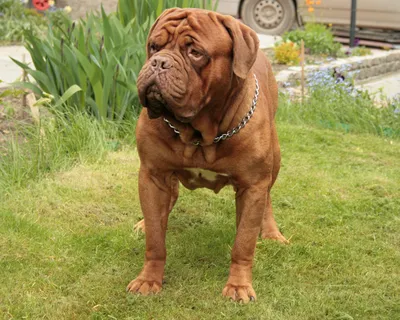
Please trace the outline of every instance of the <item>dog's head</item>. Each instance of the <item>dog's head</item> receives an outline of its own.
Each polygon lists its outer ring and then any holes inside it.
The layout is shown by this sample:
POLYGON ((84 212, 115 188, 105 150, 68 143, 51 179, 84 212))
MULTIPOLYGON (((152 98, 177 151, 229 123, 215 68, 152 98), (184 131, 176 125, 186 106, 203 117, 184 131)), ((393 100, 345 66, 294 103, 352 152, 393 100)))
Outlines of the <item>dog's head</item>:
POLYGON ((191 122, 202 108, 217 101, 223 101, 229 92, 234 77, 245 79, 256 59, 259 41, 255 32, 232 17, 222 15, 209 11, 197 9, 181 9, 175 8, 164 11, 153 25, 148 36, 147 45, 147 59, 139 75, 137 83, 141 104, 148 109, 149 118, 157 118, 163 115, 171 114, 180 122, 191 122))

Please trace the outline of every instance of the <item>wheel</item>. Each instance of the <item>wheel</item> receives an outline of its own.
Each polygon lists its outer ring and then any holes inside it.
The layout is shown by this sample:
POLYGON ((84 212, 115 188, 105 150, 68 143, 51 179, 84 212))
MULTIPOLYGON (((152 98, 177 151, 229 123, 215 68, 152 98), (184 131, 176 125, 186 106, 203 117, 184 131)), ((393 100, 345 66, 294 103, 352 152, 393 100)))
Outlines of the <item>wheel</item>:
POLYGON ((29 7, 32 8, 33 8, 39 11, 45 11, 49 9, 50 7, 49 0, 30 0, 29 3, 29 7))
POLYGON ((241 13, 241 17, 245 23, 258 33, 274 35, 280 35, 291 28, 295 21, 296 13, 294 4, 292 0, 245 0, 242 6, 241 13))

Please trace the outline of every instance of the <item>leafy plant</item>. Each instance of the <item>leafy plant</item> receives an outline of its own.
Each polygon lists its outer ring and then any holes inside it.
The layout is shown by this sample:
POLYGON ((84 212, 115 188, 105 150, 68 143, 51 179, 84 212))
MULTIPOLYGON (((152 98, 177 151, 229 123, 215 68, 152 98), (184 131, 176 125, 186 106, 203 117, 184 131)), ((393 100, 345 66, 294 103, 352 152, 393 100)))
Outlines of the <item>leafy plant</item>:
POLYGON ((275 60, 279 63, 281 64, 294 65, 299 63, 299 59, 300 51, 299 46, 295 43, 291 41, 287 41, 276 44, 274 48, 275 60))
MULTIPOLYGON (((50 22, 47 36, 42 40, 31 32, 26 32, 26 47, 30 53, 35 68, 14 60, 20 66, 25 69, 36 82, 36 84, 29 83, 19 84, 41 95, 47 93, 52 95, 56 101, 74 85, 78 86, 80 90, 72 95, 68 99, 56 104, 60 111, 75 110, 93 115, 97 118, 121 121, 125 119, 137 116, 140 107, 138 102, 136 84, 137 76, 145 59, 145 44, 148 32, 158 13, 166 7, 179 5, 186 6, 202 6, 203 1, 199 0, 139 1, 119 0, 119 14, 106 15, 102 8, 101 17, 90 12, 86 18, 77 23, 73 23, 69 17, 63 17, 50 22)), ((207 1, 209 8, 212 1, 207 1)))
POLYGON ((150 19, 152 23, 157 16, 161 14, 163 10, 174 7, 189 8, 193 8, 216 9, 218 1, 208 0, 157 0, 142 1, 122 0, 118 0, 118 16, 121 22, 125 25, 129 23, 134 19, 136 24, 142 25, 147 22, 147 19, 150 19))
MULTIPOLYGON (((0 93, 0 104, 2 104, 4 100, 4 98, 12 97, 15 98, 20 96, 23 92, 24 91, 13 88, 8 88, 4 90, 1 90, 0 93)), ((4 82, 0 80, 0 83, 4 82)))
POLYGON ((334 41, 334 37, 331 29, 321 24, 311 23, 305 25, 304 29, 297 29, 292 31, 286 32, 283 36, 283 40, 285 41, 289 40, 296 43, 300 45, 301 40, 303 40, 305 48, 307 48, 311 54, 324 54, 332 56, 337 56, 342 54, 341 49, 342 47, 340 43, 334 41))
POLYGON ((135 26, 133 22, 124 27, 115 15, 107 16, 102 9, 102 16, 97 16, 92 13, 79 23, 74 23, 70 20, 64 21, 55 28, 49 28, 47 36, 45 40, 40 39, 31 33, 27 33, 26 46, 31 55, 35 70, 27 65, 14 60, 19 65, 27 71, 35 80, 36 84, 26 83, 22 85, 41 95, 45 92, 51 94, 56 101, 75 84, 82 90, 58 105, 59 110, 75 110, 93 115, 99 119, 109 119, 121 121, 127 114, 134 115, 138 112, 137 94, 135 84, 137 74, 145 58, 144 47, 146 35, 144 31, 148 27, 148 23, 140 27, 135 26))
POLYGON ((43 33, 43 29, 46 29, 47 22, 45 18, 35 10, 26 8, 20 1, 14 0, 0 0, 0 40, 4 42, 21 42, 24 38, 24 31, 29 29, 33 33, 38 36, 43 33))
POLYGON ((372 53, 371 49, 368 48, 363 46, 358 46, 351 49, 351 55, 354 56, 363 56, 370 55, 372 53))

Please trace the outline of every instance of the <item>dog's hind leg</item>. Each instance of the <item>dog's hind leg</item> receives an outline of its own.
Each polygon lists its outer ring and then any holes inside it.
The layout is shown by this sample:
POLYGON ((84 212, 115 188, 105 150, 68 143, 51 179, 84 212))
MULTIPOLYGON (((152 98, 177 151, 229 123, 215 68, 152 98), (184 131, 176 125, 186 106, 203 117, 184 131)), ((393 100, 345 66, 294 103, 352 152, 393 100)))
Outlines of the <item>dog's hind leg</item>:
POLYGON ((265 210, 263 216, 261 231, 261 235, 262 239, 270 239, 277 240, 283 243, 288 244, 289 242, 281 233, 279 230, 273 215, 272 203, 271 200, 270 191, 277 178, 280 168, 281 155, 280 154, 280 146, 279 148, 277 133, 275 125, 273 125, 272 130, 271 138, 273 147, 273 164, 271 185, 270 186, 267 195, 265 210))
POLYGON ((269 239, 276 240, 280 242, 285 244, 289 244, 289 241, 283 236, 279 230, 275 220, 273 214, 271 199, 270 193, 268 192, 266 207, 263 216, 261 231, 261 235, 262 239, 269 239))

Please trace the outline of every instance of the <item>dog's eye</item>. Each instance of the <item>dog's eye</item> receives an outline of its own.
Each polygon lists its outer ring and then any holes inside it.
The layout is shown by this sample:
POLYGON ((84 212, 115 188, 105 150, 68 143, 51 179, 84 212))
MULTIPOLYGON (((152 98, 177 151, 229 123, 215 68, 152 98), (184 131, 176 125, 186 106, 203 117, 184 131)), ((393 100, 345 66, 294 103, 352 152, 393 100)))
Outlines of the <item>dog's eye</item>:
POLYGON ((189 50, 189 56, 190 56, 196 60, 197 60, 201 59, 204 55, 199 51, 195 49, 191 48, 189 50))

